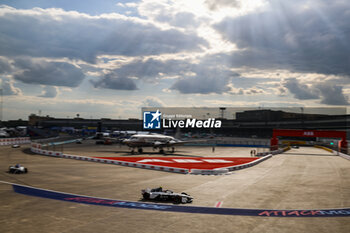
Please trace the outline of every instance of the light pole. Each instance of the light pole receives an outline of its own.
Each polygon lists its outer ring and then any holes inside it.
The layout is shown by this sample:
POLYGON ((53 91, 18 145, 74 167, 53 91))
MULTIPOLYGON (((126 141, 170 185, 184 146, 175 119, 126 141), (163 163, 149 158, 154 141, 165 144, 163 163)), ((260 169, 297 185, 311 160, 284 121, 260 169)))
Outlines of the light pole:
POLYGON ((221 112, 221 119, 224 119, 224 112, 226 109, 226 107, 221 107, 219 108, 221 112))
POLYGON ((0 96, 0 126, 2 126, 3 114, 3 94, 2 83, 1 81, 0 96))
POLYGON ((304 113, 304 108, 302 107, 300 107, 301 111, 301 126, 303 130, 304 128, 304 121, 303 117, 304 113))

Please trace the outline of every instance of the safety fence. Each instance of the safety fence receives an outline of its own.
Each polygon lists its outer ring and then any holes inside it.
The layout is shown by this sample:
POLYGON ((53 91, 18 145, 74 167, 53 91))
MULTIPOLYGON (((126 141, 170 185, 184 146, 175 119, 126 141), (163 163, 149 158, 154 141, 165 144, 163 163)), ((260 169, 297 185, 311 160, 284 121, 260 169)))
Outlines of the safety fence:
POLYGON ((1 138, 0 141, 0 146, 5 145, 23 144, 29 143, 31 142, 29 137, 18 137, 16 138, 1 138))

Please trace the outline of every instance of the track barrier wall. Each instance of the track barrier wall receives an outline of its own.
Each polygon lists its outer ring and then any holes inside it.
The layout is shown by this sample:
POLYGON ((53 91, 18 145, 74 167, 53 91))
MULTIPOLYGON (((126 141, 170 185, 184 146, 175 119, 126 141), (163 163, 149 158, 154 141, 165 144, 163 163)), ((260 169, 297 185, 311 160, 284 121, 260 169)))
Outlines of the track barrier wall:
POLYGON ((335 155, 337 155, 345 159, 350 160, 350 155, 343 153, 338 151, 332 150, 332 153, 335 155))
POLYGON ((313 146, 316 148, 317 148, 325 150, 331 153, 333 153, 333 150, 329 148, 323 146, 315 145, 313 146))
POLYGON ((16 138, 1 138, 0 141, 0 146, 5 145, 23 144, 29 144, 31 142, 29 137, 18 137, 16 138))
POLYGON ((172 205, 152 203, 135 202, 129 201, 108 199, 96 197, 86 196, 43 189, 0 181, 2 183, 12 185, 14 192, 25 195, 51 199, 61 201, 65 201, 82 204, 86 204, 121 208, 151 210, 156 211, 176 212, 189 213, 204 214, 250 216, 263 217, 279 217, 283 218, 288 217, 306 218, 315 217, 350 217, 350 208, 317 209, 291 209, 287 210, 267 209, 253 209, 231 208, 222 208, 210 207, 194 206, 172 205))
POLYGON ((207 142, 203 143, 188 143, 183 146, 204 146, 229 147, 243 147, 264 148, 268 148, 270 147, 269 142, 269 140, 250 138, 219 138, 215 139, 208 139, 207 142))
POLYGON ((262 156, 266 156, 272 154, 270 155, 275 155, 283 153, 291 149, 291 148, 289 145, 288 147, 282 148, 275 150, 267 152, 258 153, 257 156, 261 157, 262 156))
POLYGON ((343 158, 348 159, 346 160, 350 160, 350 155, 345 154, 340 152, 334 151, 335 154, 337 154, 343 158))
MULTIPOLYGON (((86 161, 103 163, 138 168, 154 170, 169 172, 184 174, 205 175, 220 175, 227 174, 232 171, 238 170, 254 166, 263 161, 272 157, 272 155, 268 154, 259 159, 253 161, 248 163, 239 165, 221 168, 211 169, 190 169, 170 167, 167 166, 151 165, 134 162, 129 162, 107 159, 103 159, 83 156, 67 154, 57 151, 45 150, 44 148, 48 145, 32 142, 31 145, 31 151, 34 153, 54 157, 72 159, 86 161)), ((59 143, 62 144, 62 142, 59 143)))
POLYGON ((226 167, 209 170, 201 169, 191 169, 191 174, 198 175, 196 174, 207 175, 220 175, 227 174, 230 172, 247 168, 251 167, 260 163, 261 162, 266 160, 272 157, 272 155, 270 154, 261 158, 248 163, 239 165, 226 167))
POLYGON ((66 154, 61 152, 45 150, 41 149, 45 146, 38 143, 32 143, 31 146, 31 150, 33 153, 50 156, 55 157, 71 159, 79 160, 84 161, 95 162, 125 166, 139 168, 155 170, 169 172, 179 173, 183 174, 187 174, 189 173, 189 169, 177 168, 162 166, 150 165, 132 162, 119 161, 106 159, 102 159, 90 157, 76 155, 66 154))

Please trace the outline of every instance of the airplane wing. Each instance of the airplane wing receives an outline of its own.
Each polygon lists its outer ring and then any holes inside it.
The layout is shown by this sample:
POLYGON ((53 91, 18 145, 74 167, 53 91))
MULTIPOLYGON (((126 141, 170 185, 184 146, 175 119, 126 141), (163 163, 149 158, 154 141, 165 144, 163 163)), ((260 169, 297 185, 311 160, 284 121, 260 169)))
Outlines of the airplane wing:
POLYGON ((192 140, 186 141, 174 140, 170 140, 170 141, 163 143, 165 142, 157 142, 157 140, 154 144, 154 147, 170 147, 179 146, 187 144, 192 144, 203 143, 207 143, 207 140, 192 140))

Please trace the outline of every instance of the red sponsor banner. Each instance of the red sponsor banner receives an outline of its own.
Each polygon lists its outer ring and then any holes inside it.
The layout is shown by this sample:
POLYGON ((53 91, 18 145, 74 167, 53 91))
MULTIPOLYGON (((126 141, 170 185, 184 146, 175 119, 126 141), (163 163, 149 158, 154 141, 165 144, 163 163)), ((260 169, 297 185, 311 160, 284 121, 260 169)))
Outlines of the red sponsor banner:
POLYGON ((341 138, 345 140, 346 140, 346 132, 344 131, 336 131, 316 130, 300 130, 280 129, 274 129, 273 132, 273 137, 282 136, 301 137, 317 137, 336 138, 341 138))
POLYGON ((144 164, 146 165, 163 166, 176 168, 193 169, 212 169, 221 168, 239 165, 249 163, 260 158, 242 157, 199 157, 201 158, 195 157, 185 157, 187 158, 181 157, 94 157, 96 158, 113 160, 125 162, 144 164))

